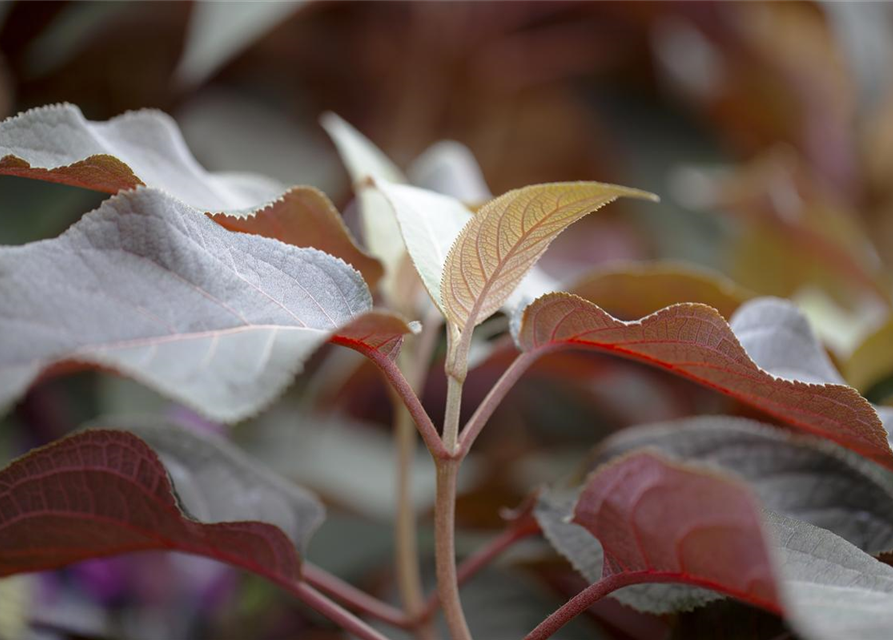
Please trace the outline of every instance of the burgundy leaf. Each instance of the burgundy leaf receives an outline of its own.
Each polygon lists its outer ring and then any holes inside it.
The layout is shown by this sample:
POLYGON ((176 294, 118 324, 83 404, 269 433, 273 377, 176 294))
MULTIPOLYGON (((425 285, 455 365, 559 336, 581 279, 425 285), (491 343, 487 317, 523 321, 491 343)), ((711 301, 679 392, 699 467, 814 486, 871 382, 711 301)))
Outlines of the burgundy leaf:
POLYGON ((277 526, 255 521, 203 524, 189 518, 180 511, 166 470, 154 452, 135 435, 122 431, 90 430, 73 435, 25 455, 0 472, 0 576, 56 568, 82 560, 129 552, 155 550, 179 551, 208 557, 254 572, 282 585, 300 580, 300 560, 293 544, 277 526))
POLYGON ((574 511, 574 521, 598 538, 604 550, 604 576, 639 574, 638 582, 649 582, 658 577, 715 589, 771 609, 781 608, 771 558, 763 535, 759 507, 744 484, 708 471, 696 471, 672 463, 651 453, 636 453, 605 466, 591 476, 579 498, 574 511))

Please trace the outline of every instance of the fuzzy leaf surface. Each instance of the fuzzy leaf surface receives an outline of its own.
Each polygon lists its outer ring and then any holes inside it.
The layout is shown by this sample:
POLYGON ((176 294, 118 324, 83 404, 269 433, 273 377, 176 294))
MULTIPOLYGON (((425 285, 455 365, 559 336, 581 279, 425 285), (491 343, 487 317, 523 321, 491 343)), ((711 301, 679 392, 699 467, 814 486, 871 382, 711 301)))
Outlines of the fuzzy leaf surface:
POLYGON ((162 189, 183 202, 206 211, 237 211, 271 202, 286 190, 280 183, 265 177, 241 173, 209 173, 200 166, 188 149, 177 125, 170 116, 154 109, 129 112, 104 122, 89 122, 75 105, 61 104, 33 109, 0 122, 0 174, 17 176, 60 183, 108 193, 115 193, 143 185, 162 189))
POLYGON ((342 259, 358 270, 370 288, 374 288, 384 272, 381 263, 360 248, 345 225, 341 216, 329 198, 317 188, 303 186, 292 188, 275 201, 260 209, 230 214, 219 213, 211 216, 217 223, 230 230, 273 238, 298 247, 311 247, 342 259))
POLYGON ((110 198, 58 238, 0 250, 0 332, 18 339, 3 341, 0 352, 0 405, 10 405, 44 370, 65 363, 107 368, 134 378, 212 418, 232 422, 258 412, 282 392, 310 354, 326 340, 333 339, 377 357, 392 357, 409 327, 399 318, 371 310, 371 296, 359 273, 340 260, 315 249, 298 248, 270 239, 227 231, 200 212, 159 191, 143 188, 110 198))
POLYGON ((184 427, 171 420, 151 417, 132 418, 102 418, 93 423, 125 430, 136 435, 159 456, 170 476, 181 506, 192 517, 204 523, 251 520, 273 524, 289 537, 301 554, 305 553, 307 543, 324 518, 325 510, 317 498, 307 490, 266 469, 262 463, 251 458, 221 436, 184 427))
POLYGON ((648 575, 674 575, 678 581, 716 589, 772 610, 781 608, 772 558, 764 536, 759 506, 744 484, 721 475, 676 465, 661 457, 647 452, 633 454, 600 468, 587 481, 574 508, 573 522, 583 527, 598 539, 604 552, 603 577, 625 573, 642 575, 640 582, 649 582, 648 575))
POLYGON ((0 471, 0 546, 4 551, 0 558, 0 576, 56 568, 87 559, 147 550, 178 551, 209 557, 259 574, 283 585, 300 579, 300 560, 292 542, 278 527, 260 522, 234 522, 203 524, 184 515, 179 508, 164 466, 154 452, 135 435, 120 431, 90 430, 72 435, 26 455, 0 471))
POLYGON ((788 329, 802 329, 799 323, 792 327, 787 313, 776 313, 780 308, 774 300, 764 315, 765 305, 751 302, 733 320, 747 340, 747 350, 727 322, 712 308, 698 304, 681 304, 670 306, 638 321, 620 321, 590 302, 571 294, 557 293, 541 297, 524 310, 516 338, 521 350, 543 352, 562 347, 580 347, 591 348, 638 360, 695 381, 737 399, 805 431, 827 438, 889 467, 893 466, 893 457, 882 420, 875 409, 850 386, 825 383, 820 376, 831 374, 822 358, 813 352, 808 340, 787 341, 784 336, 795 337, 788 329), (788 368, 801 357, 807 358, 796 369, 810 382, 776 376, 792 373, 788 368), (767 335, 773 337, 776 323, 780 323, 780 344, 775 351, 765 348, 767 335), (760 357, 762 368, 753 360, 760 357))
POLYGON ((447 257, 441 287, 443 305, 449 320, 464 330, 474 327, 498 310, 555 237, 577 220, 622 196, 655 199, 652 194, 628 188, 592 182, 535 185, 511 191, 484 205, 462 230, 447 257))
POLYGON ((795 435, 748 419, 725 416, 705 416, 631 428, 613 435, 598 446, 587 466, 589 470, 634 450, 646 448, 655 449, 675 459, 711 466, 732 473, 745 480, 766 508, 832 531, 871 555, 893 550, 893 485, 891 475, 861 457, 819 439, 795 435))
POLYGON ((798 635, 811 640, 850 638, 881 640, 888 637, 893 618, 893 569, 828 530, 769 511, 761 511, 745 484, 705 469, 678 465, 649 452, 634 453, 601 467, 590 476, 574 510, 574 520, 595 536, 604 548, 604 577, 626 575, 628 584, 645 583, 658 577, 709 588, 783 614, 798 635))

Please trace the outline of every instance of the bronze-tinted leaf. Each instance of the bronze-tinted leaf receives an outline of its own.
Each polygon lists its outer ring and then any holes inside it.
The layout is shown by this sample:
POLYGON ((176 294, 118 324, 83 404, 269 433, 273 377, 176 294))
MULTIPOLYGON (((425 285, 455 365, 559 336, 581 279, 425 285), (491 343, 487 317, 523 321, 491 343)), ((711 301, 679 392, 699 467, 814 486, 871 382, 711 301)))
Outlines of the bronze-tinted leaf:
POLYGON ((441 288, 443 306, 449 320, 462 330, 470 329, 498 310, 555 237, 577 220, 622 196, 656 200, 652 194, 629 188, 592 182, 535 185, 511 191, 486 204, 464 227, 447 256, 441 288))
MULTIPOLYGON (((634 322, 624 322, 616 319, 592 303, 570 294, 556 293, 541 297, 524 311, 516 341, 523 350, 544 352, 560 347, 579 347, 592 348, 639 360, 695 381, 753 406, 800 429, 825 437, 888 466, 893 466, 893 457, 882 422, 874 408, 853 389, 841 384, 815 384, 777 377, 756 365, 722 316, 710 307, 698 304, 677 304, 634 322)), ((772 357, 786 361, 782 354, 776 353, 772 357)), ((763 329, 772 331, 770 322, 763 329)), ((792 341, 792 349, 800 346, 792 341)))
POLYGON ((313 187, 293 187, 275 201, 260 209, 248 212, 225 214, 221 213, 211 215, 215 222, 230 230, 254 234, 275 239, 299 247, 312 247, 344 260, 360 272, 370 288, 374 289, 383 272, 382 264, 358 246, 334 205, 325 194, 313 187))

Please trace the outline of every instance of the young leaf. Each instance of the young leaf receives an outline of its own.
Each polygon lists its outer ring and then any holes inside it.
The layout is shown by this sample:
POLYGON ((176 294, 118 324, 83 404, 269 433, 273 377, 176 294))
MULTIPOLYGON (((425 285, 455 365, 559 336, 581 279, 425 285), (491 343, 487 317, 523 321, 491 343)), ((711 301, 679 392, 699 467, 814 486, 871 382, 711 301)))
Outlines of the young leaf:
MULTIPOLYGON (((772 317, 759 324, 763 328, 757 335, 749 311, 739 326, 749 341, 748 352, 744 349, 732 329, 715 310, 701 304, 677 304, 635 322, 620 322, 592 303, 570 294, 559 293, 543 296, 524 310, 516 339, 521 350, 542 353, 562 347, 588 347, 639 360, 695 381, 742 401, 794 426, 829 439, 893 468, 893 457, 882 421, 873 407, 852 388, 839 384, 816 384, 776 377, 758 366, 747 353, 756 353, 769 358, 769 350, 757 349, 758 337, 772 331, 772 317)), ((807 366, 820 366, 822 361, 813 354, 807 362, 807 366)), ((821 373, 811 370, 801 372, 811 380, 821 373)), ((792 343, 797 350, 784 352, 802 354, 798 341, 792 343)), ((784 362, 795 362, 782 356, 784 362)))
POLYGON ((408 252, 418 273, 434 304, 444 313, 441 298, 441 281, 446 258, 454 241, 473 215, 460 201, 455 198, 412 186, 390 183, 383 180, 375 180, 375 186, 385 196, 392 207, 408 252))
POLYGON ((469 148, 457 141, 445 140, 433 144, 414 160, 407 171, 411 184, 453 197, 472 206, 482 203, 492 198, 492 194, 485 180, 478 162, 469 148))
POLYGON ((396 279, 406 252, 392 209, 381 193, 364 182, 370 179, 405 184, 406 179, 400 170, 374 144, 348 123, 334 113, 325 113, 321 119, 321 124, 334 142, 353 182, 360 205, 361 220, 364 240, 371 253, 384 264, 385 271, 383 289, 390 298, 405 294, 396 288, 396 279))
POLYGON ((188 31, 182 55, 175 72, 176 78, 186 86, 195 86, 202 82, 288 17, 304 4, 303 0, 283 0, 278 2, 220 4, 211 2, 196 3, 191 10, 188 31))
POLYGON ((631 262, 598 267, 575 282, 568 291, 594 303, 621 320, 636 320, 673 304, 683 302, 697 302, 713 307, 727 320, 743 303, 754 295, 718 273, 702 268, 682 263, 666 262, 631 262))
POLYGON ((449 320, 462 330, 469 329, 486 319, 500 307, 558 234, 577 220, 622 196, 656 199, 654 195, 638 190, 592 182, 535 185, 508 192, 485 205, 464 228, 447 256, 441 288, 443 305, 449 320))
POLYGON ((343 259, 359 271, 370 288, 374 288, 383 273, 382 265, 357 245, 332 202, 317 188, 303 186, 290 189, 277 200, 261 209, 249 212, 211 215, 215 222, 230 230, 254 234, 275 239, 299 247, 311 247, 343 259))
POLYGON ((212 433, 199 433, 176 423, 153 417, 131 418, 104 417, 94 421, 94 426, 122 429, 134 434, 150 446, 162 461, 170 476, 181 507, 192 517, 204 523, 255 520, 274 525, 287 535, 302 555, 305 551, 307 543, 324 518, 324 508, 314 495, 297 485, 269 471, 260 463, 250 458, 222 437, 212 433))
POLYGON ((175 122, 163 112, 152 110, 129 112, 105 122, 88 122, 79 109, 69 103, 33 109, 0 123, 0 175, 12 175, 71 185, 113 194, 143 185, 159 188, 188 204, 209 211, 236 211, 261 205, 279 197, 286 190, 282 185, 265 177, 246 174, 215 174, 205 171, 190 153, 175 122))
POLYGON ((31 452, 0 471, 0 564, 0 576, 55 568, 86 559, 147 550, 180 551, 209 557, 259 574, 282 585, 300 580, 300 561, 292 542, 278 527, 260 522, 234 522, 203 524, 184 516, 177 505, 166 470, 152 450, 131 433, 97 430, 78 433, 31 452))
POLYGON ((0 332, 18 337, 0 347, 0 406, 9 404, 43 371, 64 362, 108 368, 130 376, 215 419, 233 422, 257 412, 281 393, 310 354, 327 339, 336 340, 379 358, 393 354, 408 326, 392 315, 371 312, 371 295, 359 274, 340 260, 314 249, 300 249, 275 240, 227 231, 200 213, 162 192, 143 188, 110 198, 58 238, 18 247, 0 248, 0 332))
POLYGON ((748 419, 723 416, 704 416, 627 429, 612 436, 598 446, 587 466, 590 471, 612 459, 637 449, 652 448, 681 461, 707 464, 744 478, 766 508, 832 531, 872 555, 893 550, 893 483, 890 475, 863 458, 822 440, 795 435, 748 419))
POLYGON ((616 462, 603 466, 588 479, 574 509, 573 522, 582 526, 600 541, 604 555, 603 576, 630 575, 629 584, 660 581, 683 582, 717 590, 771 610, 780 610, 781 604, 771 554, 764 538, 759 506, 742 483, 714 473, 678 466, 652 453, 634 453, 616 462))

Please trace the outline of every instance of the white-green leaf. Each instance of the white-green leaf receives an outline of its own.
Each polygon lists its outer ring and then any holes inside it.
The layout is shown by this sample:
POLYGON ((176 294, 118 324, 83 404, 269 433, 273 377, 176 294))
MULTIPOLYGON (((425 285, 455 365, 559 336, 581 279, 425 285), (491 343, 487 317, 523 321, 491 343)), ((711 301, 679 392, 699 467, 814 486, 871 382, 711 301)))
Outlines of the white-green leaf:
POLYGON ((306 359, 323 342, 337 333, 350 333, 357 343, 355 324, 372 347, 392 354, 405 325, 391 316, 371 313, 371 296, 359 273, 341 260, 314 249, 303 249, 258 236, 229 232, 201 213, 161 191, 142 188, 112 197, 56 239, 0 249, 0 334, 14 338, 0 342, 0 406, 8 406, 45 370, 59 363, 80 363, 108 368, 132 377, 213 418, 226 421, 240 420, 262 409, 285 389, 306 359))
POLYGON ((33 109, 0 123, 0 174, 14 175, 62 183, 112 193, 142 185, 158 188, 191 206, 211 212, 234 212, 263 205, 279 197, 287 189, 276 181, 262 176, 243 173, 209 173, 199 165, 188 149, 177 125, 171 117, 157 110, 145 110, 130 112, 104 122, 89 122, 77 107, 68 103, 33 109))
POLYGON ((443 268, 448 253, 454 241, 473 214, 457 199, 420 188, 376 180, 375 185, 386 198, 393 208, 407 250, 419 275, 433 302, 443 312, 440 290, 443 268))
POLYGON ((398 183, 406 183, 406 178, 382 151, 352 126, 334 113, 325 113, 320 122, 334 142, 352 180, 359 201, 363 234, 368 250, 385 265, 384 290, 390 298, 401 294, 396 289, 395 279, 406 252, 392 208, 383 195, 365 182, 369 180, 382 180, 398 183))

